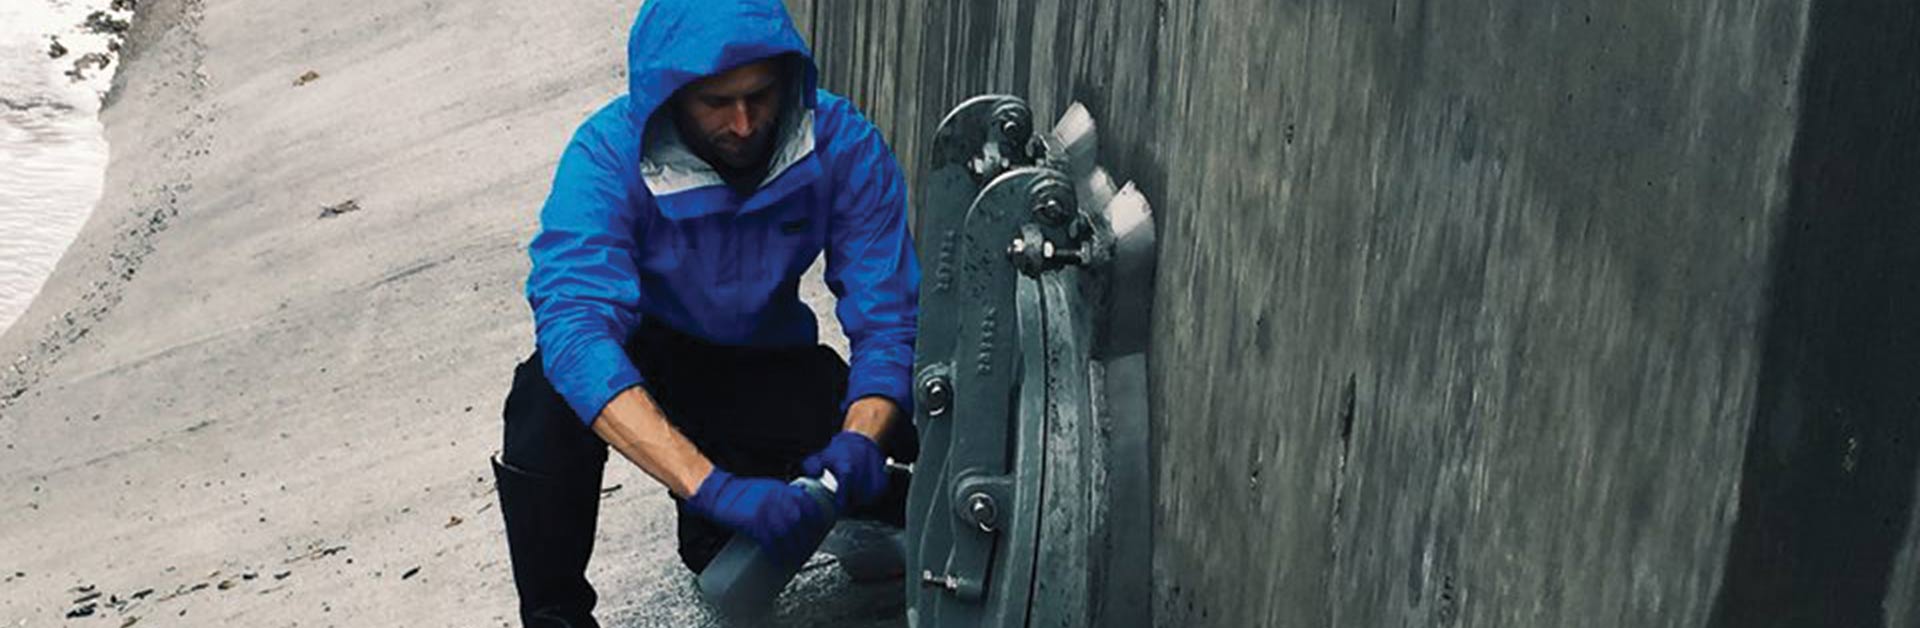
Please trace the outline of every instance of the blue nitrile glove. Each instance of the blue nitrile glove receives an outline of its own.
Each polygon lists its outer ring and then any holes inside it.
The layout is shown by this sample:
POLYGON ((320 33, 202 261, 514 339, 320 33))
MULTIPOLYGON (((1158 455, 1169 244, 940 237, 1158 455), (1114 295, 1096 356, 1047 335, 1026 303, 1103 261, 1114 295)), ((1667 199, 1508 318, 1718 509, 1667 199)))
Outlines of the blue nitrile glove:
POLYGON ((692 511, 752 539, 782 564, 799 564, 813 551, 806 541, 824 531, 830 517, 821 504, 799 487, 774 479, 735 476, 716 466, 686 503, 692 511))
POLYGON ((834 495, 839 508, 843 513, 851 506, 863 506, 880 496, 886 488, 888 476, 883 456, 877 443, 863 434, 852 431, 842 431, 833 437, 823 449, 805 459, 802 464, 803 475, 818 477, 826 470, 831 470, 840 484, 834 495))

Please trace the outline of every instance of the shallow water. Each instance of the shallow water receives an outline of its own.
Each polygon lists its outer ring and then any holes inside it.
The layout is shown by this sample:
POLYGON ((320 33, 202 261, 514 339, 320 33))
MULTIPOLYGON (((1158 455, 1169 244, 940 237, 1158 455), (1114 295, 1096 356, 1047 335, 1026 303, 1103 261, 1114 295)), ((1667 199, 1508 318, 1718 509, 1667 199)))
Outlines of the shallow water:
MULTIPOLYGON (((109 9, 110 0, 0 0, 0 332, 12 324, 26 309, 64 251, 70 245, 101 195, 108 151, 97 116, 99 104, 118 65, 118 56, 107 48, 112 36, 91 32, 81 27, 90 13, 109 9), (88 52, 105 55, 107 66, 82 70, 77 79, 67 75, 88 52), (58 59, 48 54, 55 39, 68 50, 58 59)), ((130 19, 129 11, 109 11, 116 19, 130 19)))

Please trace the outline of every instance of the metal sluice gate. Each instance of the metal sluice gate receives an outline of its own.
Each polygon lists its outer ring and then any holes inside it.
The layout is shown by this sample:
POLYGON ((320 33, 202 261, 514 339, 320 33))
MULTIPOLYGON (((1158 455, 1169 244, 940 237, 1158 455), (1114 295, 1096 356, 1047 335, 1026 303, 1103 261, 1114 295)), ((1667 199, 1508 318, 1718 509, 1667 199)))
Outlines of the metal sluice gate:
POLYGON ((969 99, 946 115, 935 136, 915 226, 923 272, 915 368, 915 415, 923 443, 909 499, 906 550, 908 619, 916 627, 1001 626, 1129 626, 1149 624, 1151 519, 1146 360, 1155 250, 1150 206, 1131 184, 1118 188, 1097 164, 1094 120, 1076 102, 1049 133, 1036 133, 1027 103, 1015 97, 991 95, 969 99))

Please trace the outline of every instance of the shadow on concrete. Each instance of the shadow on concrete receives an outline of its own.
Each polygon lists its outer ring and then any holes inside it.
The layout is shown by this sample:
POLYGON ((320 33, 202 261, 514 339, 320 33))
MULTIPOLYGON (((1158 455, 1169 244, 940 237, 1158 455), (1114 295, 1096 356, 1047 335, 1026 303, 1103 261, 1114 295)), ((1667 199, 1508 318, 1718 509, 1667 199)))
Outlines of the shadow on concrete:
POLYGON ((1738 514, 1711 626, 1883 626, 1892 564, 1910 530, 1920 464, 1920 220, 1920 5, 1907 0, 1819 1, 1812 6, 1802 81, 1802 110, 1792 162, 1789 205, 1776 252, 1754 419, 1748 434, 1738 514))

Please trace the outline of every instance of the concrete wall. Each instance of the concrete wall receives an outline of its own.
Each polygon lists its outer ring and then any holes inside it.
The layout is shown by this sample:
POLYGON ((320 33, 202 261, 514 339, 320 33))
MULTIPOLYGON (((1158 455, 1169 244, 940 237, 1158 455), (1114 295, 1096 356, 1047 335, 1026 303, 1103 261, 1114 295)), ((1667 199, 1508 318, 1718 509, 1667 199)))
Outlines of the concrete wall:
POLYGON ((1896 0, 1238 1, 1053 0, 849 2, 790 0, 815 45, 828 87, 850 95, 885 129, 911 174, 941 113, 967 95, 992 91, 1025 95, 1045 121, 1078 99, 1102 122, 1103 160, 1119 179, 1138 180, 1159 212, 1161 247, 1152 367, 1156 440, 1155 618, 1161 625, 1274 626, 1920 626, 1920 537, 1914 524, 1920 436, 1920 124, 1916 5, 1896 0))

